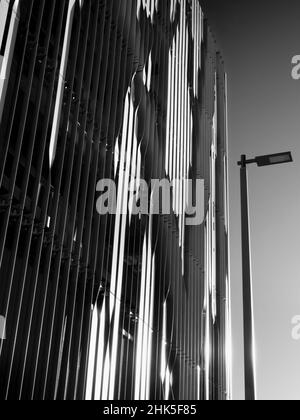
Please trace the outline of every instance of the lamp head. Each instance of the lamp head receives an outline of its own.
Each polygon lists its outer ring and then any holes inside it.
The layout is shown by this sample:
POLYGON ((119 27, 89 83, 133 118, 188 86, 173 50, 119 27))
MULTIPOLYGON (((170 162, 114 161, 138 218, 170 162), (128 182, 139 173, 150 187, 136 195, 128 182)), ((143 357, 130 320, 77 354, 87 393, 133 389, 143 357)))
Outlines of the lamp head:
POLYGON ((260 167, 264 166, 268 166, 286 163, 290 163, 294 161, 293 160, 291 152, 283 152, 285 153, 281 153, 270 155, 260 156, 255 158, 256 164, 260 167))

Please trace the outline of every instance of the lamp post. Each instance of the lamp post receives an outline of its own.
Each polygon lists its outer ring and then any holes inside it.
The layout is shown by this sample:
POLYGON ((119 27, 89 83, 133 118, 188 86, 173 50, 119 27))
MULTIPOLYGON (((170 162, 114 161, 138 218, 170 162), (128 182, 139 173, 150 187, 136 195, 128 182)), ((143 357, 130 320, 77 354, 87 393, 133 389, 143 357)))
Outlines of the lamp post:
POLYGON ((246 401, 256 401, 256 394, 254 352, 254 333, 253 310, 252 287, 251 260, 250 234, 249 221, 248 183, 247 174, 247 165, 256 163, 259 167, 287 163, 291 163, 293 160, 291 152, 261 156, 248 160, 245 155, 241 155, 241 161, 237 163, 240 167, 241 189, 241 208, 242 242, 243 279, 243 307, 244 329, 244 358, 245 380, 245 397, 246 401))

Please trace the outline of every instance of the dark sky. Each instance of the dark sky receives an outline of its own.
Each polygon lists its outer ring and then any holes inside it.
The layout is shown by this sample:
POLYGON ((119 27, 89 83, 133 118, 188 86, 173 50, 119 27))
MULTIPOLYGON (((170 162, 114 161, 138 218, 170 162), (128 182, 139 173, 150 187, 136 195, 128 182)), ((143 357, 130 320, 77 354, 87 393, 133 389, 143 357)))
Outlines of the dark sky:
POLYGON ((250 167, 249 172, 249 183, 251 203, 251 227, 257 358, 257 382, 259 399, 300 399, 300 341, 293 341, 291 321, 295 315, 300 315, 300 116, 300 83, 291 78, 291 60, 294 55, 300 55, 300 0, 279 0, 203 0, 203 5, 224 57, 229 80, 229 132, 230 166, 231 246, 234 353, 234 395, 236 399, 243 398, 243 382, 241 288, 239 186, 239 172, 236 164, 241 154, 246 153, 249 157, 292 150, 295 164, 264 168, 250 167))

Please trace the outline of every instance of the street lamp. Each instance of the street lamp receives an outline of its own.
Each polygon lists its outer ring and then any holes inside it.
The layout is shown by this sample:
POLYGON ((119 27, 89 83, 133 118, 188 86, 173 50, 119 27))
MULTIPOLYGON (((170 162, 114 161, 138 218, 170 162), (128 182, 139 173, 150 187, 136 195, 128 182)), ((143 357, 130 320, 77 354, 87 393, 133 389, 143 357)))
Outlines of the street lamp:
POLYGON ((254 357, 254 330, 253 313, 252 290, 251 262, 250 239, 249 216, 248 191, 247 165, 256 163, 260 167, 293 162, 291 151, 278 154, 261 156, 248 160, 245 155, 241 155, 241 161, 237 163, 240 167, 241 185, 241 210, 242 232, 242 249, 243 271, 243 306, 244 328, 244 341, 245 373, 245 395, 246 401, 252 401, 256 400, 255 374, 254 357))

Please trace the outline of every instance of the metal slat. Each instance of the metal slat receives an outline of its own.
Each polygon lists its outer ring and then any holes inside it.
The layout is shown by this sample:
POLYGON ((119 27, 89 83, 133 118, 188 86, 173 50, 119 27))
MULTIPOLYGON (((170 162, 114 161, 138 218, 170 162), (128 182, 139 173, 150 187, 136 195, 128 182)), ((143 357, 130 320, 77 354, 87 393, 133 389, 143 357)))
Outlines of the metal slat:
MULTIPOLYGON (((32 311, 32 322, 27 344, 27 348, 26 363, 24 369, 24 376, 25 382, 22 383, 22 394, 23 398, 28 398, 27 393, 31 388, 31 393, 30 397, 33 397, 39 349, 39 345, 41 338, 45 307, 48 289, 48 284, 45 280, 43 271, 48 265, 52 254, 54 235, 51 225, 49 227, 40 238, 38 243, 37 250, 32 273, 32 281, 35 286, 34 300, 32 311), (32 380, 32 387, 26 383, 32 380), (41 267, 43 270, 39 273, 41 267)), ((62 133, 66 133, 68 124, 68 119, 72 101, 72 93, 76 67, 75 65, 77 57, 79 42, 79 27, 74 34, 72 46, 73 50, 70 56, 70 73, 66 75, 64 112, 62 126, 62 133)), ((44 214, 43 226, 47 226, 49 214, 50 204, 53 199, 54 192, 50 177, 45 190, 46 201, 49 203, 44 214)), ((55 174, 59 183, 62 177, 62 166, 66 144, 66 134, 61 138, 60 151, 57 162, 58 172, 55 174)), ((55 215, 55 208, 51 213, 51 220, 55 215)), ((45 156, 46 161, 44 164, 49 161, 49 157, 45 156)), ((80 11, 77 6, 77 13, 80 11)))
MULTIPOLYGON (((81 164, 85 139, 84 136, 84 116, 86 113, 86 105, 82 93, 83 86, 89 78, 89 70, 87 70, 85 56, 90 61, 92 57, 88 56, 87 43, 90 25, 90 2, 88 2, 88 7, 83 10, 82 22, 83 34, 79 48, 80 56, 78 56, 79 65, 79 70, 73 95, 74 111, 71 132, 71 144, 68 149, 64 151, 65 159, 61 161, 59 182, 56 188, 53 201, 53 215, 51 218, 51 223, 53 227, 55 242, 52 240, 51 247, 48 248, 52 255, 48 254, 47 263, 43 268, 46 272, 45 280, 47 284, 48 291, 44 309, 44 318, 42 334, 42 347, 39 353, 39 371, 36 373, 40 383, 36 385, 37 398, 45 398, 45 390, 47 374, 47 366, 52 336, 56 302, 59 284, 59 279, 60 261, 62 257, 64 236, 68 234, 72 235, 72 232, 68 232, 66 224, 61 225, 58 221, 65 220, 67 216, 72 217, 68 212, 69 204, 72 212, 76 210, 76 203, 78 199, 80 177, 81 171, 81 164), (64 195, 60 196, 60 191, 63 180, 62 175, 65 175, 64 195), (73 192, 70 205, 68 199, 71 187, 73 192)), ((69 114, 69 125, 71 116, 69 114)))
MULTIPOLYGON (((230 399, 230 355, 227 350, 230 337, 229 279, 226 189, 227 181, 227 139, 226 90, 223 63, 210 30, 203 18, 199 0, 128 0, 126 4, 117 0, 67 0, 51 3, 20 0, 20 19, 1 122, 0 157, 3 164, 0 174, 0 291, 0 314, 7 315, 8 337, 0 342, 0 395, 5 399, 85 399, 87 390, 91 399, 216 399, 230 399), (205 182, 205 226, 186 226, 184 215, 185 186, 175 187, 171 214, 163 216, 99 215, 96 210, 96 183, 103 178, 116 179, 120 205, 127 207, 129 181, 138 168, 149 185, 153 178, 203 178, 205 182), (212 128, 217 123, 216 156, 212 155, 212 128)), ((5 27, 9 27, 9 12, 5 27)))
MULTIPOLYGON (((17 258, 18 246, 21 236, 22 223, 29 223, 33 224, 33 220, 25 222, 24 212, 24 208, 28 189, 30 173, 35 145, 35 140, 37 133, 38 120, 43 90, 43 86, 47 62, 47 56, 51 32, 51 27, 54 14, 54 6, 53 6, 48 16, 48 20, 45 28, 48 35, 45 40, 45 45, 39 47, 41 50, 43 47, 43 57, 41 57, 41 65, 39 69, 39 80, 36 92, 36 96, 35 111, 30 117, 31 132, 30 133, 30 147, 26 150, 27 154, 25 169, 23 176, 20 201, 19 203, 20 211, 18 215, 14 220, 14 237, 13 254, 12 252, 10 267, 7 273, 7 280, 12 283, 15 271, 17 258)), ((23 282, 21 285, 19 281, 13 283, 12 295, 10 301, 13 301, 17 308, 20 308, 25 284, 25 277, 23 277, 23 282), (18 295, 18 300, 16 298, 12 298, 18 295)), ((2 357, 4 366, 9 367, 8 377, 4 376, 7 383, 6 398, 8 395, 8 390, 10 379, 12 366, 7 359, 14 354, 16 335, 14 335, 14 340, 13 351, 11 354, 10 342, 5 343, 8 347, 10 351, 8 355, 2 357)), ((20 318, 20 311, 14 311, 17 316, 15 321, 11 326, 14 332, 17 330, 17 325, 20 318)), ((8 308, 10 303, 8 302, 8 308)))

